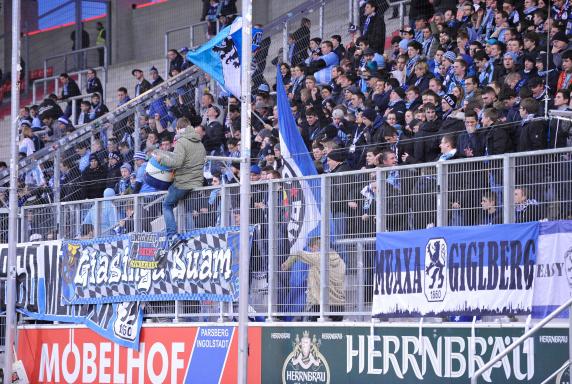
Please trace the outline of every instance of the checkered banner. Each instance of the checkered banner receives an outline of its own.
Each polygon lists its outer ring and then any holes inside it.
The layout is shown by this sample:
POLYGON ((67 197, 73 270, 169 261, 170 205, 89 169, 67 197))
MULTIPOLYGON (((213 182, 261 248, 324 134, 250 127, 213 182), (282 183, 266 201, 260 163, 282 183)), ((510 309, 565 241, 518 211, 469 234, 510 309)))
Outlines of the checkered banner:
POLYGON ((156 233, 137 233, 128 235, 83 241, 72 240, 62 242, 63 263, 66 267, 62 275, 62 283, 65 287, 64 298, 69 304, 85 304, 136 301, 195 300, 234 301, 238 298, 239 232, 238 227, 202 229, 180 235, 180 241, 169 245, 164 236, 156 233))

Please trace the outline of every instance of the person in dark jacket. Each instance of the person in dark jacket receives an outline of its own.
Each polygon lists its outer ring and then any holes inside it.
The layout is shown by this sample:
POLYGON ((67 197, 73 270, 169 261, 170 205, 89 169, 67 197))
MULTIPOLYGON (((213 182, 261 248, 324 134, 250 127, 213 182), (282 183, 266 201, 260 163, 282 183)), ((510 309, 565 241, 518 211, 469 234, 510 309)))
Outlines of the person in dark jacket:
POLYGON ((109 112, 107 106, 102 102, 100 94, 94 94, 91 98, 91 103, 92 107, 90 115, 90 120, 94 120, 100 117, 109 112))
POLYGON ((465 114, 465 132, 460 133, 457 139, 457 148, 467 157, 478 157, 484 155, 484 149, 483 138, 477 131, 478 119, 476 113, 473 111, 467 111, 465 114))
POLYGON ((310 43, 310 31, 311 23, 310 19, 306 18, 301 18, 301 25, 292 35, 294 42, 294 46, 292 56, 292 61, 291 66, 293 67, 304 62, 308 55, 307 49, 308 50, 310 43))
POLYGON ((208 122, 205 128, 205 135, 203 139, 203 143, 207 154, 221 154, 224 150, 225 141, 225 137, 224 126, 218 122, 218 118, 221 112, 219 108, 214 105, 210 105, 207 110, 207 116, 208 122))
POLYGON ((539 108, 538 106, 538 102, 532 98, 526 98, 520 104, 520 114, 522 118, 518 146, 518 151, 531 151, 545 149, 547 145, 547 125, 545 121, 534 120, 536 114, 539 108))
POLYGON ((487 191, 482 194, 481 201, 482 215, 480 221, 480 225, 486 225, 503 224, 502 212, 502 208, 497 204, 497 196, 494 192, 487 191))
MULTIPOLYGON (((69 98, 81 95, 81 92, 76 82, 66 73, 61 73, 59 77, 60 82, 62 86, 62 90, 60 95, 59 100, 65 100, 69 98)), ((72 103, 70 100, 67 104, 64 114, 67 118, 70 118, 72 114, 72 103)), ((76 103, 76 115, 79 114, 79 103, 76 103)))
POLYGON ((183 70, 184 60, 184 59, 178 51, 174 49, 170 49, 167 54, 167 57, 169 61, 169 76, 173 76, 171 71, 176 70, 178 74, 179 73, 183 70))
POLYGON ((149 72, 151 81, 151 86, 152 88, 162 83, 164 80, 159 74, 158 70, 154 65, 150 70, 149 72))
POLYGON ((415 22, 420 16, 424 16, 428 21, 432 17, 434 12, 432 2, 429 0, 419 0, 415 1, 412 1, 410 6, 409 19, 410 26, 413 27, 415 22))
POLYGON ((511 139, 509 130, 507 125, 497 124, 498 120, 500 117, 500 112, 494 108, 488 108, 483 111, 482 126, 482 133, 484 137, 485 155, 494 155, 512 152, 513 148, 513 144, 511 139))
POLYGON ((421 163, 434 161, 439 154, 439 129, 441 122, 437 116, 436 111, 436 107, 432 104, 428 103, 424 105, 427 120, 415 134, 413 139, 414 143, 414 149, 413 153, 404 153, 402 156, 402 161, 409 164, 414 163, 421 163))
POLYGON ((102 166, 98 157, 96 154, 92 154, 89 159, 90 163, 88 168, 82 173, 81 180, 82 185, 84 193, 86 199, 90 199, 101 198, 103 192, 106 187, 106 183, 102 181, 106 180, 106 170, 102 166))
POLYGON ((383 17, 383 12, 379 12, 378 6, 375 1, 370 0, 365 3, 363 10, 364 18, 361 27, 362 36, 368 41, 370 47, 376 52, 383 55, 384 50, 386 33, 385 24, 383 17))
POLYGON ((121 179, 121 154, 118 152, 109 152, 108 157, 108 164, 106 186, 108 188, 115 188, 115 184, 121 179))
MULTIPOLYGON (((335 235, 337 239, 345 239, 346 235, 352 233, 353 223, 353 219, 358 216, 358 195, 359 191, 356 191, 356 183, 355 176, 348 176, 331 179, 332 183, 331 188, 331 205, 335 235)), ((353 170, 347 162, 347 153, 345 149, 336 149, 329 152, 327 156, 327 163, 331 173, 340 173, 353 170)), ((345 261, 348 261, 347 245, 337 245, 336 249, 345 261)))
POLYGON ((97 75, 96 71, 92 68, 90 68, 87 72, 87 78, 86 91, 88 94, 95 93, 103 94, 103 90, 101 82, 97 75))
POLYGON ((144 78, 144 74, 142 70, 137 68, 132 70, 132 76, 136 77, 137 82, 134 95, 136 97, 146 92, 152 88, 151 84, 144 78))
POLYGON ((515 223, 522 223, 526 222, 537 221, 543 218, 540 206, 537 200, 528 196, 529 193, 527 189, 528 188, 520 187, 514 190, 515 218, 515 223))

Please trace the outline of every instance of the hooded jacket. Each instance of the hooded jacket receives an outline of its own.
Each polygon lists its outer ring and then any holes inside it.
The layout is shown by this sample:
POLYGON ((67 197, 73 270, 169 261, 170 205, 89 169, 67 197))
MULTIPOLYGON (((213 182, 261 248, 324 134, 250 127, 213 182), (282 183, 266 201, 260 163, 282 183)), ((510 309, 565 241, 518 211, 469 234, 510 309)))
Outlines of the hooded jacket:
MULTIPOLYGON (((113 227, 118 223, 117 214, 117 210, 112 201, 108 200, 104 200, 101 204, 99 221, 100 229, 100 234, 103 236, 111 235, 113 227)), ((88 224, 95 225, 95 216, 97 215, 96 206, 95 204, 90 210, 86 216, 83 223, 88 224)), ((110 188, 106 188, 103 193, 103 198, 109 198, 115 196, 115 191, 110 188)))
POLYGON ((175 174, 173 186, 180 189, 189 190, 203 186, 203 169, 205 161, 206 152, 199 136, 192 127, 187 127, 177 141, 173 152, 169 152, 158 150, 155 151, 161 155, 160 164, 175 170, 175 174))

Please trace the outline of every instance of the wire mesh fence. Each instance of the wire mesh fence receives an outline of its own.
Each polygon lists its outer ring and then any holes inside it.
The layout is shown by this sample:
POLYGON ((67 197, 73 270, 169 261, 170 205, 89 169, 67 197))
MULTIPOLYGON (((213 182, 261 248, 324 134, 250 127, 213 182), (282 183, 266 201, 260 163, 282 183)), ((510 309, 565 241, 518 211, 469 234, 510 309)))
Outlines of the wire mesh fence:
MULTIPOLYGON (((320 316, 328 316, 334 319, 361 320, 368 317, 371 311, 376 233, 410 230, 439 226, 483 225, 569 218, 571 214, 571 153, 569 148, 530 154, 514 154, 461 161, 453 160, 427 164, 378 168, 301 178, 255 180, 258 176, 253 176, 250 212, 253 234, 249 272, 251 316, 285 319, 314 319, 320 316)), ((90 238, 97 235, 128 233, 135 231, 163 231, 162 193, 123 196, 63 203, 23 207, 23 239, 49 239, 54 236, 59 213, 65 238, 90 238)), ((180 203, 175 214, 180 232, 219 226, 238 225, 240 219, 239 183, 224 183, 191 191, 185 200, 180 203)), ((188 301, 184 302, 155 302, 146 305, 145 314, 156 321, 168 319, 201 319, 205 320, 234 319, 237 309, 230 303, 188 301)))

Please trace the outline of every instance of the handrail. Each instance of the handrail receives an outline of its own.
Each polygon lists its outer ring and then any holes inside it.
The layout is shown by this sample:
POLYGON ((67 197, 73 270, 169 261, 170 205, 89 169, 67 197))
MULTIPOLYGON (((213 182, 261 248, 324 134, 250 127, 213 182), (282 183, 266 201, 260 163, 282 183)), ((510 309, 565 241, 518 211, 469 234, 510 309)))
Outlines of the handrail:
MULTIPOLYGON (((102 71, 103 75, 103 80, 102 84, 103 90, 102 100, 105 100, 106 94, 107 72, 104 67, 99 67, 91 68, 72 72, 67 74, 71 77, 78 76, 78 86, 81 91, 82 85, 82 75, 93 69, 95 71, 102 71)), ((55 89, 57 94, 58 89, 58 85, 59 75, 53 75, 55 76, 46 77, 34 80, 32 84, 32 104, 37 104, 36 89, 36 84, 41 84, 50 81, 55 80, 55 89)))
POLYGON ((64 69, 67 70, 67 56, 79 54, 92 50, 96 50, 103 49, 104 51, 104 60, 103 67, 106 72, 108 65, 108 56, 107 52, 108 50, 106 45, 99 45, 101 46, 96 45, 96 46, 79 49, 58 54, 48 57, 44 59, 43 67, 44 71, 44 77, 47 74, 48 62, 49 61, 57 58, 64 57, 64 69))
POLYGON ((570 360, 567 360, 563 365, 546 379, 540 384, 547 384, 553 379, 570 366, 570 360))
MULTIPOLYGON (((190 47, 188 48, 194 48, 195 44, 194 43, 194 28, 203 24, 207 24, 210 22, 205 20, 206 21, 201 21, 196 23, 175 28, 166 31, 164 35, 164 53, 166 56, 170 48, 169 39, 169 35, 174 32, 177 32, 182 30, 189 29, 190 47)), ((169 61, 167 57, 165 57, 165 75, 167 79, 169 76, 169 61)), ((219 30, 219 23, 218 18, 216 22, 217 26, 216 29, 219 30)))
MULTIPOLYGON (((153 99, 166 90, 179 87, 188 83, 194 80, 198 80, 198 76, 202 73, 195 66, 186 70, 174 77, 169 79, 152 89, 132 99, 128 102, 93 121, 80 127, 73 132, 57 141, 52 146, 46 147, 19 161, 19 174, 29 170, 39 162, 49 159, 54 153, 54 147, 65 149, 71 145, 73 145, 82 140, 84 140, 91 134, 92 130, 99 128, 102 124, 115 122, 128 116, 139 104, 153 99)), ((6 183, 9 176, 9 171, 5 170, 0 173, 0 183, 6 183)))
POLYGON ((562 312, 568 308, 572 305, 572 297, 565 302, 565 303, 561 305, 555 310, 531 329, 519 338, 500 353, 497 355, 486 364, 482 367, 476 371, 471 379, 471 384, 477 384, 477 381, 480 376, 495 365, 495 364, 501 360, 513 350, 541 329, 548 323, 562 312))

